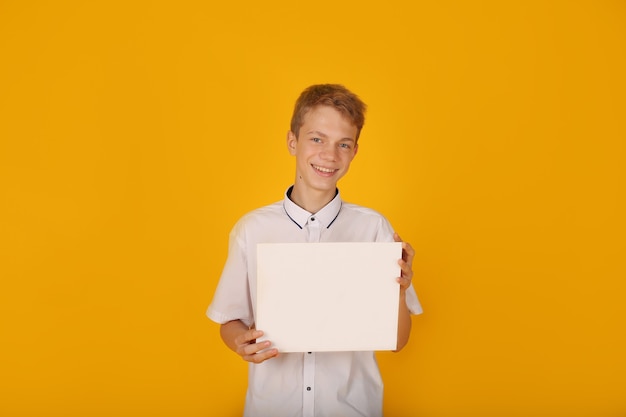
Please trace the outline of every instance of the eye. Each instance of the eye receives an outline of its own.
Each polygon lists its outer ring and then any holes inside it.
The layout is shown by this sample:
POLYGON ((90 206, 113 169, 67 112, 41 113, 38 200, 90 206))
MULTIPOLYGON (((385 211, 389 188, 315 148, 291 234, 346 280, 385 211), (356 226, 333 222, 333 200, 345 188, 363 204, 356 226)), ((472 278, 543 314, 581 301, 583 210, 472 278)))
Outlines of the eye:
POLYGON ((351 148, 350 144, 346 143, 342 143, 338 146, 341 146, 339 147, 345 149, 349 149, 351 148))
POLYGON ((315 137, 311 139, 311 140, 316 143, 320 143, 323 141, 320 139, 321 138, 315 137))

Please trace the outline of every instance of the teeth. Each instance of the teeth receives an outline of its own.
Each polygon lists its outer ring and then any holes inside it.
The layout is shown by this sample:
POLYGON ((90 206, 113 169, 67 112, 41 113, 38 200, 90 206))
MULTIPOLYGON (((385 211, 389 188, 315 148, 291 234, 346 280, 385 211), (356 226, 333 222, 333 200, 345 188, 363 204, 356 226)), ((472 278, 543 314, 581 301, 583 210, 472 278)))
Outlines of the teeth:
POLYGON ((331 173, 335 171, 334 169, 331 169, 318 166, 314 165, 314 168, 322 172, 331 173))

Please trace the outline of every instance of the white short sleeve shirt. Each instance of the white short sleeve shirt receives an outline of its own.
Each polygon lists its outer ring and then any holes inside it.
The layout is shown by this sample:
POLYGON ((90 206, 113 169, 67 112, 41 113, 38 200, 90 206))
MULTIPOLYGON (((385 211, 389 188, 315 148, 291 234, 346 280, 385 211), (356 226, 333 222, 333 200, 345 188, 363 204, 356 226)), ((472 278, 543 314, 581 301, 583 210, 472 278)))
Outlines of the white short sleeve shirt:
MULTIPOLYGON (((286 192, 283 200, 248 213, 237 222, 230 234, 228 256, 213 299, 207 311, 207 317, 220 324, 239 319, 250 327, 255 321, 256 291, 256 244, 261 243, 352 242, 393 242, 393 230, 387 220, 376 211, 342 201, 338 192, 333 200, 316 213, 310 213, 298 206, 289 199, 291 188, 286 192)), ((282 353, 277 357, 259 364, 250 364, 244 417, 373 417, 382 416, 383 385, 374 352, 313 352, 309 353, 282 353)), ((422 309, 412 285, 406 292, 406 302, 412 314, 420 314, 422 309)))

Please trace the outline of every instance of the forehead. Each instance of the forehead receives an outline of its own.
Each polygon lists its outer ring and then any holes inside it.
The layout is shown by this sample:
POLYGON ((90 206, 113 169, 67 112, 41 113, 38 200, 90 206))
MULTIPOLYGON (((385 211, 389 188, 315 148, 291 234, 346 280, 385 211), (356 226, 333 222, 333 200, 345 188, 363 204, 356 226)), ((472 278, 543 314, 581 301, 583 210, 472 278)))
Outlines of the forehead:
POLYGON ((357 127, 351 120, 336 109, 330 106, 322 105, 318 105, 307 111, 303 118, 303 123, 299 131, 306 134, 309 130, 317 130, 329 135, 338 135, 344 137, 356 138, 357 127))

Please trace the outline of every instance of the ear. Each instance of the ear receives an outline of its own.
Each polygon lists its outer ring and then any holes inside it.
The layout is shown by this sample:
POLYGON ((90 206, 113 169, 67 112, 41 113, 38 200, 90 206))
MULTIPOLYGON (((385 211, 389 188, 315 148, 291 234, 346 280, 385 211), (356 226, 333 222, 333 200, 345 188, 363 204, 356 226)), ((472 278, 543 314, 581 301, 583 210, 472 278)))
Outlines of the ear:
POLYGON ((354 150, 353 158, 355 157, 358 151, 359 147, 358 142, 356 145, 355 143, 354 150))
POLYGON ((291 130, 287 134, 287 141, 286 141, 289 153, 293 156, 297 153, 296 152, 297 139, 295 135, 291 130))

